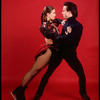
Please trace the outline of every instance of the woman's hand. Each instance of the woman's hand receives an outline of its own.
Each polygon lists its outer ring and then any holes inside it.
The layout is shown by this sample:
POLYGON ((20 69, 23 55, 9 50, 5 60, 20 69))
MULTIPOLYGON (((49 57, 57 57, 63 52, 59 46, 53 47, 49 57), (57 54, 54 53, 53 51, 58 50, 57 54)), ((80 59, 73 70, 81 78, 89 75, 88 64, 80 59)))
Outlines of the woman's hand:
POLYGON ((68 35, 69 32, 69 35, 72 31, 72 30, 71 26, 68 26, 67 29, 67 33, 65 30, 65 34, 68 35))
POLYGON ((43 22, 43 27, 46 27, 46 22, 43 22))

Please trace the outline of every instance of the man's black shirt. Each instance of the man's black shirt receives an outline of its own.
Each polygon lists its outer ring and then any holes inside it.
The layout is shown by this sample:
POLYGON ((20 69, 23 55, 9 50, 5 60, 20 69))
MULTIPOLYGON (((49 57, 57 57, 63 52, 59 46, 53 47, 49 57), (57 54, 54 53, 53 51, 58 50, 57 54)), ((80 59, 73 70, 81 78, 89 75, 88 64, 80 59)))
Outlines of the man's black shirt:
POLYGON ((64 54, 68 52, 74 52, 72 51, 76 52, 76 49, 79 43, 82 33, 83 28, 82 24, 77 21, 74 17, 70 17, 70 19, 69 17, 63 27, 62 32, 61 34, 57 36, 57 41, 59 45, 59 49, 61 53, 62 52, 64 54), (66 30, 67 32, 67 27, 70 26, 71 26, 72 30, 72 31, 70 34, 69 32, 67 36, 65 33, 66 30))

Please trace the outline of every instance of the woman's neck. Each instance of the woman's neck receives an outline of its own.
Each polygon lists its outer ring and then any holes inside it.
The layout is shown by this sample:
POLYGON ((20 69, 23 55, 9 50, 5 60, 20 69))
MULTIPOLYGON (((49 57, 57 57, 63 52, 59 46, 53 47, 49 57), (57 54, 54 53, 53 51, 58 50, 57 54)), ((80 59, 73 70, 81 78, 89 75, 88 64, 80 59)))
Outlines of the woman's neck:
POLYGON ((47 21, 51 23, 52 23, 52 20, 48 17, 47 16, 47 21))
POLYGON ((51 20, 48 16, 47 19, 47 21, 51 22, 51 20))

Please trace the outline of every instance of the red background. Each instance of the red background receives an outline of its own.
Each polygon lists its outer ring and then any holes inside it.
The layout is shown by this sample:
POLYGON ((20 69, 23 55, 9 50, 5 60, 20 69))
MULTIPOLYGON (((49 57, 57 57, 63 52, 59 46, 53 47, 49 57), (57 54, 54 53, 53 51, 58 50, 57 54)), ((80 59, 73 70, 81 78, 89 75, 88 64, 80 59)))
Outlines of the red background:
MULTIPOLYGON (((7 88, 7 83, 18 82, 20 83, 24 75, 29 71, 33 64, 35 60, 34 59, 35 54, 37 51, 41 43, 44 43, 44 38, 41 34, 39 30, 40 22, 40 16, 42 11, 45 6, 50 5, 55 7, 56 13, 56 17, 59 18, 63 19, 63 17, 61 13, 62 11, 63 5, 66 0, 1 0, 1 78, 2 84, 6 83, 5 84, 7 88)), ((77 51, 78 57, 82 64, 84 69, 87 81, 87 82, 98 83, 99 81, 99 30, 99 21, 98 23, 99 19, 99 12, 98 8, 99 2, 98 0, 68 0, 72 2, 73 2, 77 5, 78 9, 78 13, 79 15, 76 19, 83 24, 83 32, 81 40, 77 49, 77 51)), ((50 81, 55 82, 71 82, 79 80, 75 72, 67 65, 65 61, 64 60, 56 70, 50 79, 50 81)), ((37 75, 32 83, 30 83, 34 85, 33 82, 38 82, 46 71, 46 67, 42 72, 37 75)), ((2 92, 3 90, 3 84, 2 86, 2 92)), ((59 27, 60 29, 61 31, 61 27, 59 27)))

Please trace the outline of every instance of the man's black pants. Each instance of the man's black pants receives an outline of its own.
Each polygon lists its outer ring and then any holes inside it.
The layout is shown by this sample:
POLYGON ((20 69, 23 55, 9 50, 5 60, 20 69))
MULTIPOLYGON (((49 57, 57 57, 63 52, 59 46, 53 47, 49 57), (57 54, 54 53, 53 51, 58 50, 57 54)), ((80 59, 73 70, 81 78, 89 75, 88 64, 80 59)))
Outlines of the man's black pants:
POLYGON ((40 83, 39 87, 36 93, 37 94, 41 95, 42 96, 44 89, 50 77, 58 66, 59 66, 63 58, 66 62, 67 62, 70 67, 75 71, 79 78, 79 82, 80 92, 81 96, 82 94, 86 94, 86 80, 83 68, 80 62, 77 57, 76 53, 68 53, 63 55, 65 56, 62 57, 56 53, 52 56, 52 57, 48 66, 48 68, 46 72, 43 76, 40 83))

